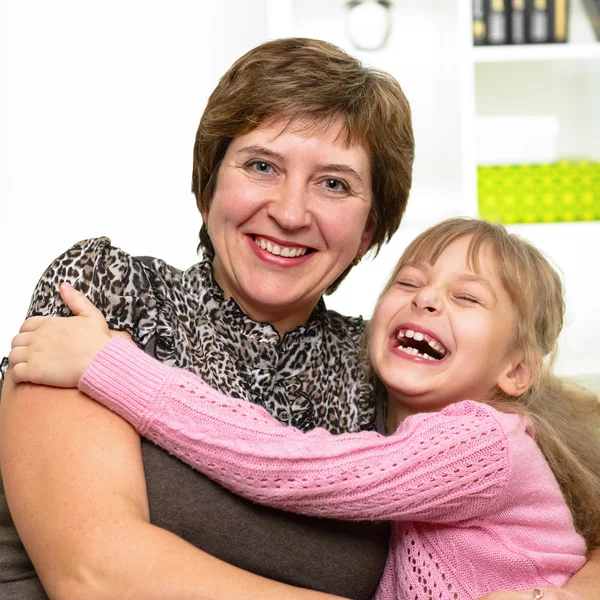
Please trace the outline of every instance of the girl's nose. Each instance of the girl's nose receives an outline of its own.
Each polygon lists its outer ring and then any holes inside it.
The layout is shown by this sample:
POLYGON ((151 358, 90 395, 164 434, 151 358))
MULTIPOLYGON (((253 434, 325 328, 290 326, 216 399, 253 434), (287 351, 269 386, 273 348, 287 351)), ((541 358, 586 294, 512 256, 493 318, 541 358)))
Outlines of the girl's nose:
POLYGON ((434 287, 422 287, 415 295, 412 302, 413 309, 420 312, 424 311, 432 313, 440 312, 442 306, 442 302, 440 294, 434 287))

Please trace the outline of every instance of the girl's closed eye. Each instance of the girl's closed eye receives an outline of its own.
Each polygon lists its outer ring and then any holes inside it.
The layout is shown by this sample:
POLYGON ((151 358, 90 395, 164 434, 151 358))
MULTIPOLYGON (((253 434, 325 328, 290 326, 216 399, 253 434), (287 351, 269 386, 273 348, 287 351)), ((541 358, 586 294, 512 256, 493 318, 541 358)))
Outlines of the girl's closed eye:
POLYGON ((400 279, 395 283, 402 288, 409 289, 417 289, 421 287, 419 283, 413 280, 400 279))
POLYGON ((481 304, 480 300, 476 297, 470 294, 464 293, 457 293, 459 294, 455 294, 455 298, 461 301, 463 301, 470 304, 481 304))

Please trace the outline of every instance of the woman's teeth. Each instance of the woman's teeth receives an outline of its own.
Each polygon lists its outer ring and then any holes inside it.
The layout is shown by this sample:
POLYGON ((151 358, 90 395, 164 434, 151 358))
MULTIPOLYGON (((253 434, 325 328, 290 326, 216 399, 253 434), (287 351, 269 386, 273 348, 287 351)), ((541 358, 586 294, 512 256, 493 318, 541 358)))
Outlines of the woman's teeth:
POLYGON ((299 257, 305 255, 308 248, 304 247, 291 247, 281 246, 265 239, 256 237, 255 236, 254 241, 256 245, 274 255, 285 257, 299 257))
POLYGON ((401 343, 402 340, 411 339, 417 342, 424 342, 435 352, 431 354, 425 352, 421 352, 415 347, 399 344, 398 349, 412 355, 417 355, 433 361, 438 361, 446 355, 447 351, 445 347, 428 335, 421 332, 416 332, 410 329, 405 330, 399 330, 397 334, 397 338, 401 343))

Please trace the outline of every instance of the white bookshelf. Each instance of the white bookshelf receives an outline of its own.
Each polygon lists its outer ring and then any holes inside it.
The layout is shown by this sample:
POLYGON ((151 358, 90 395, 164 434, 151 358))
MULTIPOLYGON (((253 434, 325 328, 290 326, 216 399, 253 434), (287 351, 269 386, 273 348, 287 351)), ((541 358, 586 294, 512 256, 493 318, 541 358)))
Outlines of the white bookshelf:
POLYGON ((503 62, 530 62, 576 60, 600 60, 600 42, 588 42, 586 43, 546 44, 518 46, 489 46, 473 47, 471 59, 474 63, 503 62))
MULTIPOLYGON (((376 299, 376 293, 365 294, 364 289, 378 290, 405 245, 422 229, 449 215, 477 215, 477 171, 475 137, 478 116, 554 114, 560 118, 559 158, 583 158, 600 159, 600 44, 595 39, 579 0, 571 0, 569 43, 515 46, 473 47, 471 35, 471 0, 395 0, 393 10, 393 29, 385 50, 362 53, 354 48, 345 28, 346 9, 344 0, 269 0, 266 5, 269 12, 269 37, 274 38, 292 35, 325 39, 342 47, 365 63, 388 71, 398 79, 411 103, 416 142, 416 153, 413 190, 403 225, 394 239, 374 262, 365 261, 355 269, 328 304, 341 312, 369 316, 376 299)), ((600 223, 587 223, 516 226, 516 230, 543 248, 564 271, 570 302, 569 322, 563 338, 559 370, 569 374, 597 372, 600 368, 600 354, 594 341, 600 337, 600 322, 585 302, 596 284, 580 276, 576 248, 585 255, 597 255, 600 248, 600 223)), ((594 267, 598 279, 600 267, 594 267)))

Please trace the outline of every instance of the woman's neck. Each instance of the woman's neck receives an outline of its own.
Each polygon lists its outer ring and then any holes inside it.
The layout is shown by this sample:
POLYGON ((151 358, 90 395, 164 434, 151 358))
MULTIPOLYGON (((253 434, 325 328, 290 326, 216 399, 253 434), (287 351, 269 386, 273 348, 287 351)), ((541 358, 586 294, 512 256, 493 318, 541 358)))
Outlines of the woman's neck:
POLYGON ((287 333, 308 322, 309 318, 319 301, 298 307, 282 307, 257 305, 251 302, 247 299, 238 297, 229 292, 227 286, 222 284, 219 280, 220 278, 218 272, 214 270, 214 280, 221 290, 225 300, 232 298, 236 301, 242 311, 253 320, 259 323, 265 323, 269 324, 277 331, 281 338, 287 333))

